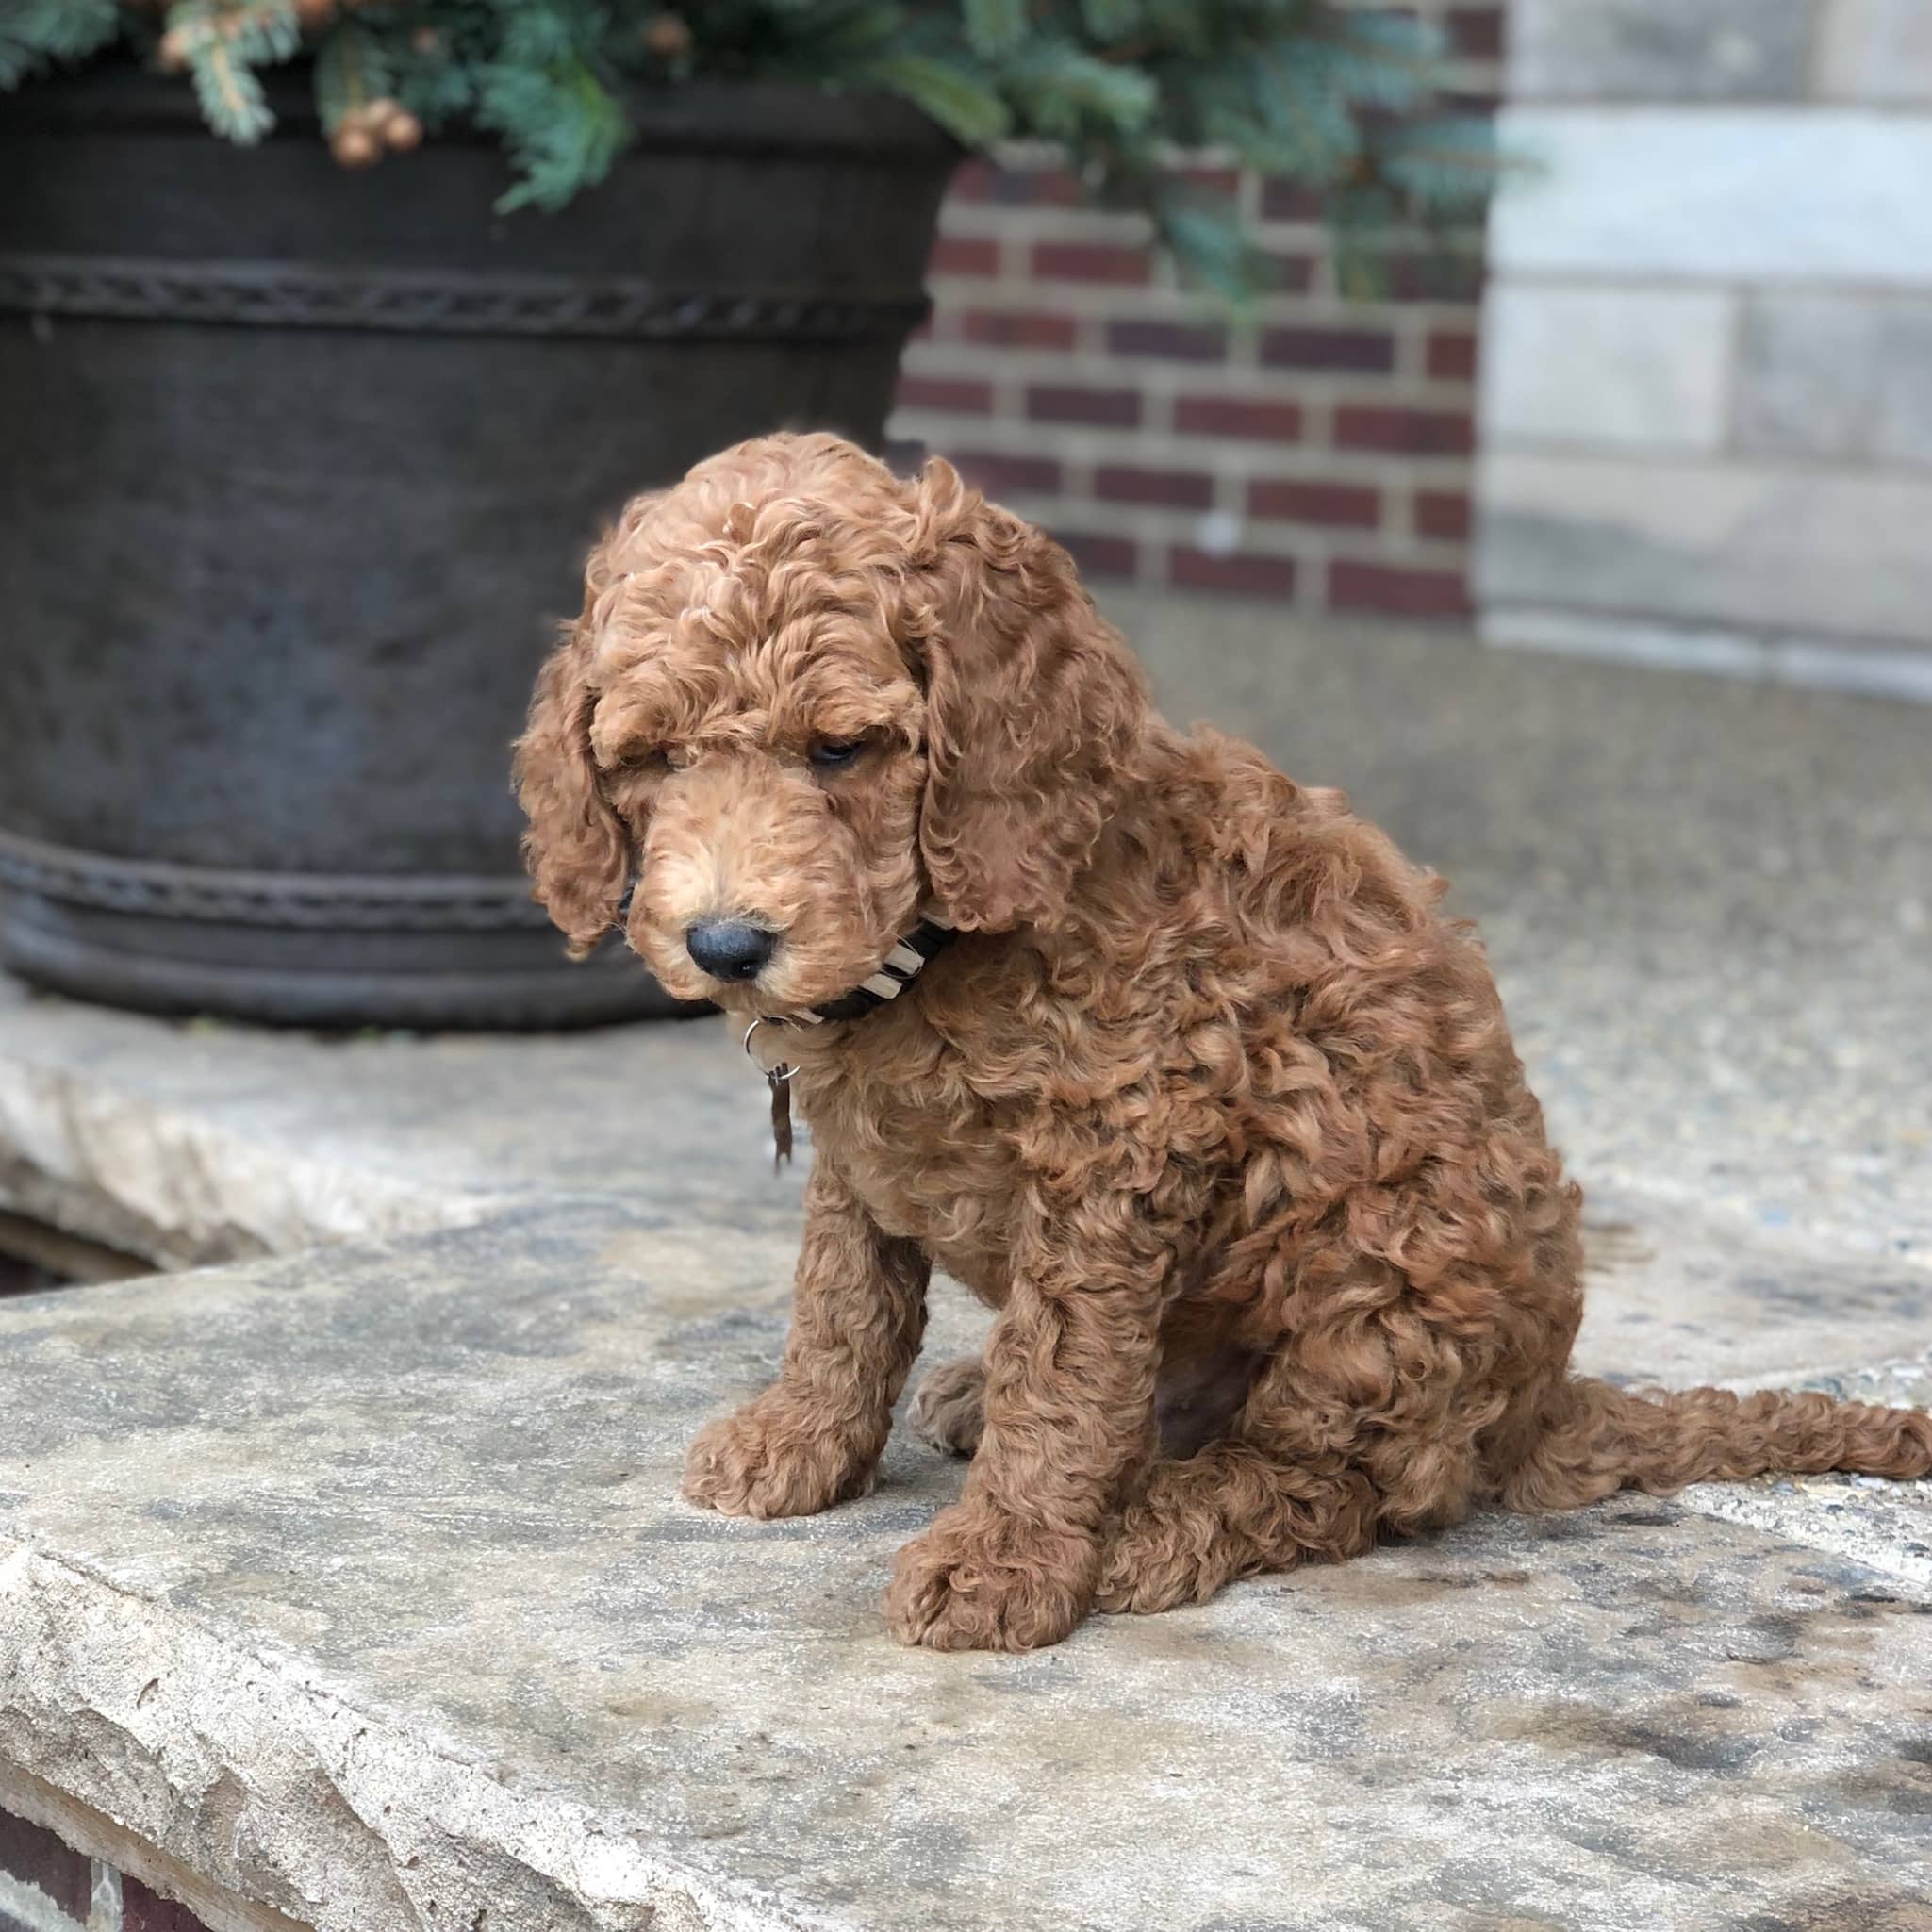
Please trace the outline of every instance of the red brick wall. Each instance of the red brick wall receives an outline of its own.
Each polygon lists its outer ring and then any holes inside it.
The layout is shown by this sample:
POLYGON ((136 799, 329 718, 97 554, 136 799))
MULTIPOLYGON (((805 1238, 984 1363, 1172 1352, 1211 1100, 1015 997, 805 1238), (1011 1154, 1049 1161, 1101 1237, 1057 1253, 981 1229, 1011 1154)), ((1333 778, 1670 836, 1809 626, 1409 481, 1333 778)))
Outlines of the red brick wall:
MULTIPOLYGON (((1240 322, 1177 283, 1146 247, 1143 223, 1082 207, 1077 186, 1046 153, 1017 151, 963 170, 944 208, 932 265, 933 322, 908 350, 891 432, 895 440, 946 454, 991 494, 1061 536, 1092 578, 1271 597, 1301 609, 1449 617, 1465 611, 1480 237, 1469 236, 1446 257, 1392 237, 1379 298, 1351 302, 1338 290, 1333 255, 1305 199, 1286 184, 1220 173, 1284 272, 1282 288, 1240 322)), ((1428 0, 1458 48, 1457 92, 1487 102, 1497 92, 1503 4, 1428 0)))
POLYGON ((202 1920, 185 1907, 161 1896, 132 1876, 72 1849, 53 1833, 9 1813, 0 1811, 0 1932, 208 1932, 202 1920))

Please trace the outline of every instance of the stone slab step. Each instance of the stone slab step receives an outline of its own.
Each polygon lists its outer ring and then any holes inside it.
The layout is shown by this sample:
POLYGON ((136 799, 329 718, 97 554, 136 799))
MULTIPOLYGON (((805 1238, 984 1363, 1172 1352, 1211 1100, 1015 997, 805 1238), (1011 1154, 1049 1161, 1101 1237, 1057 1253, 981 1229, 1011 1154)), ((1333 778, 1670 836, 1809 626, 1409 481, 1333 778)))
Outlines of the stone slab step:
MULTIPOLYGON (((668 1243, 647 1214, 586 1202, 393 1244, 353 1244, 240 1267, 12 1299, 0 1314, 0 1753, 223 1887, 322 1932, 460 1927, 1001 1932, 1568 1926, 1809 1924, 1908 1928, 1932 1891, 1932 1589, 1773 1531, 1642 1498, 1555 1519, 1482 1518, 1448 1535, 1234 1590, 1212 1606, 1151 1620, 1096 1620, 1060 1648, 1022 1659, 907 1653, 884 1636, 877 1606, 891 1552, 957 1489, 960 1468, 900 1433, 870 1497, 802 1523, 751 1525, 691 1511, 673 1494, 682 1447, 695 1425, 761 1381, 782 1345, 783 1286, 761 1242, 668 1243)), ((973 1344, 975 1324, 948 1297, 926 1359, 973 1344)))

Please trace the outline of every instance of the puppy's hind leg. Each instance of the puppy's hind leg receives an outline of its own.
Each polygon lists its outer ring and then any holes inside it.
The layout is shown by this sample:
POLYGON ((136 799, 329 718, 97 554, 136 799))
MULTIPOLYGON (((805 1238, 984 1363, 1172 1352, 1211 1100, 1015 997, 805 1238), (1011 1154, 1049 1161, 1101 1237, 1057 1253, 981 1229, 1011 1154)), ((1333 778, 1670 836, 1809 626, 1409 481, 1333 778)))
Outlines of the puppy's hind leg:
POLYGON ((911 1427, 920 1438, 937 1449, 961 1458, 969 1458, 976 1452, 983 1428, 983 1395, 985 1378, 983 1359, 973 1355, 940 1364, 924 1374, 915 1391, 908 1412, 911 1427))
MULTIPOLYGON (((1108 1543, 1096 1604, 1104 1611, 1151 1613, 1213 1597, 1226 1583, 1311 1560, 1339 1560, 1372 1547, 1380 1500, 1370 1475, 1308 1442, 1303 1388, 1294 1364, 1280 1359, 1252 1368, 1243 1400, 1219 1412, 1214 1436, 1195 1449, 1183 1428, 1170 1428, 1166 1439, 1171 1458, 1154 1463, 1140 1493, 1124 1510, 1108 1543)), ((1205 1408, 1192 1421, 1210 1421, 1205 1408)))
POLYGON ((1125 1511, 1107 1547, 1095 1606, 1103 1611, 1150 1613, 1208 1600, 1230 1581, 1315 1560, 1337 1560, 1363 1553, 1375 1543, 1378 1501, 1372 1482, 1359 1467, 1319 1470, 1280 1461, 1247 1442, 1228 1438, 1183 1461, 1155 1464, 1140 1495, 1125 1511))

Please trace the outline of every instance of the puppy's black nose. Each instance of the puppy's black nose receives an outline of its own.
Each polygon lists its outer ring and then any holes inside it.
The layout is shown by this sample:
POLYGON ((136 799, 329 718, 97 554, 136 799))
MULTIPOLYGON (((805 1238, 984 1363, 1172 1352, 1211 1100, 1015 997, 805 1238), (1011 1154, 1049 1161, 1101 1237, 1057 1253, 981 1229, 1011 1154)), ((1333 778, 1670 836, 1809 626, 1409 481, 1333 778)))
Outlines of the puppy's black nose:
POLYGON ((755 979, 770 958, 778 942, 775 933, 741 920, 702 921, 686 930, 686 947, 691 957, 702 969, 718 980, 747 982, 755 979))

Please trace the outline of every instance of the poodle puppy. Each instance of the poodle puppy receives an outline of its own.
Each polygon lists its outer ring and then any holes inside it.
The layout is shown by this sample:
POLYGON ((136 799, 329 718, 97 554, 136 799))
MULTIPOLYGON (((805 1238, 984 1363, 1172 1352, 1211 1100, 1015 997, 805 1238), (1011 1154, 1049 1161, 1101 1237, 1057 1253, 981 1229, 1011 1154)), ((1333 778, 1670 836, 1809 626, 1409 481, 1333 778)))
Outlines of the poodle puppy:
POLYGON ((694 1503, 764 1518, 817 1511, 867 1489, 921 1339, 929 1270, 939 1265, 998 1311, 983 1358, 930 1372, 914 1411, 922 1430, 971 1460, 960 1498, 899 1554, 884 1610, 901 1640, 939 1647, 1030 1648, 1063 1639, 1089 1610, 1151 1611, 1205 1599, 1231 1580, 1455 1522, 1480 1502, 1530 1511, 1770 1471, 1932 1472, 1932 1417, 1799 1394, 1640 1395, 1567 1371, 1579 1316, 1579 1195, 1548 1143, 1478 941, 1437 909, 1442 887, 1329 790, 1299 786, 1243 742, 1163 722, 1121 638, 1097 613, 1063 550, 933 461, 911 483, 835 437, 779 435, 735 447, 631 506, 589 561, 584 611, 542 670, 516 768, 537 894, 580 952, 617 922, 670 992, 718 1001, 787 1063, 815 1146, 790 1336, 773 1385, 692 1442, 683 1485, 694 1503))

